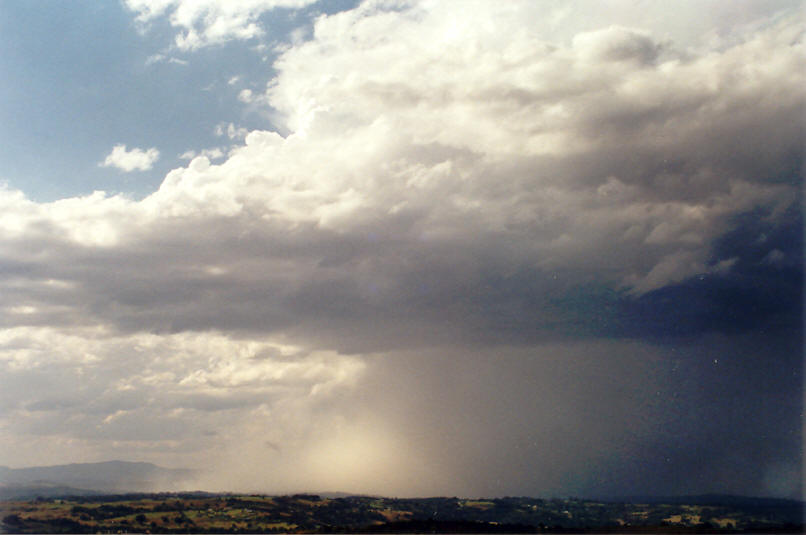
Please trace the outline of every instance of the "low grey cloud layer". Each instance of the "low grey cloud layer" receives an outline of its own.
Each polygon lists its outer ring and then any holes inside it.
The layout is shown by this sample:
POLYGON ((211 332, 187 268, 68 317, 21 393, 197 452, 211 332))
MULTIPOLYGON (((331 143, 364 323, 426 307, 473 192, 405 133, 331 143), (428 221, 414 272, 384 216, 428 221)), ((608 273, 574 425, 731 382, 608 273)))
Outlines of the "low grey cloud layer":
MULTIPOLYGON (((212 469, 200 484, 217 488, 280 491, 340 489, 391 494, 594 494, 734 492, 795 496, 800 485, 802 226, 803 112, 806 81, 802 19, 797 8, 761 15, 709 40, 678 43, 652 26, 635 28, 618 21, 549 38, 531 29, 545 15, 531 4, 481 4, 463 12, 444 2, 395 5, 368 1, 353 10, 317 19, 312 37, 287 48, 275 63, 277 77, 255 101, 269 107, 280 132, 254 130, 218 164, 203 155, 168 173, 158 191, 140 201, 101 193, 40 204, 11 189, 0 191, 1 364, 4 371, 2 452, 28 451, 6 456, 9 464, 44 464, 74 450, 84 459, 132 456, 177 465, 185 459, 212 469)), ((198 43, 242 35, 225 25, 204 27, 198 43)), ((262 8, 222 18, 226 23, 251 25, 262 8)), ((167 9, 129 2, 147 20, 167 9)), ((179 19, 185 4, 178 1, 171 24, 191 28, 179 19)), ((567 13, 548 9, 558 26, 567 13)))

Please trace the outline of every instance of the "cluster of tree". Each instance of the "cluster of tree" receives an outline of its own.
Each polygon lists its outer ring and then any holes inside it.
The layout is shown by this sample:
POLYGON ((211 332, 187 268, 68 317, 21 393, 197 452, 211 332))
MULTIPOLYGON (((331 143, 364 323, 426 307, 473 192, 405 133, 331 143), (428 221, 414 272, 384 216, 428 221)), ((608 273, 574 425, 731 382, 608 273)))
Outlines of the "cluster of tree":
POLYGON ((71 513, 79 516, 84 515, 96 520, 101 520, 129 515, 136 513, 139 509, 124 505, 104 504, 96 507, 73 506, 71 509, 71 513))

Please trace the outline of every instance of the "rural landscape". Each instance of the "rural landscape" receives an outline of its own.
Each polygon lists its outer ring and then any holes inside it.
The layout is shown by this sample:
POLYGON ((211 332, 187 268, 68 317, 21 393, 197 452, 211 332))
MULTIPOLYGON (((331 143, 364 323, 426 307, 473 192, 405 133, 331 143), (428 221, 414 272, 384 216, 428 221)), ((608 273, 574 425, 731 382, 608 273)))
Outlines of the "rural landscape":
POLYGON ((2 528, 4 533, 529 533, 554 532, 753 533, 802 533, 803 504, 790 500, 712 496, 639 500, 634 502, 610 502, 575 499, 539 499, 520 497, 491 499, 429 498, 409 499, 356 496, 327 497, 304 494, 285 496, 214 494, 198 492, 54 498, 2 502, 2 528))
POLYGON ((792 499, 744 497, 724 494, 676 496, 632 496, 586 499, 579 497, 502 497, 486 498, 448 497, 408 498, 337 492, 271 494, 254 492, 156 492, 150 489, 193 488, 200 474, 198 470, 168 469, 146 462, 111 461, 13 469, 0 466, 0 529, 4 533, 540 533, 544 532, 687 533, 803 533, 804 502, 792 499))

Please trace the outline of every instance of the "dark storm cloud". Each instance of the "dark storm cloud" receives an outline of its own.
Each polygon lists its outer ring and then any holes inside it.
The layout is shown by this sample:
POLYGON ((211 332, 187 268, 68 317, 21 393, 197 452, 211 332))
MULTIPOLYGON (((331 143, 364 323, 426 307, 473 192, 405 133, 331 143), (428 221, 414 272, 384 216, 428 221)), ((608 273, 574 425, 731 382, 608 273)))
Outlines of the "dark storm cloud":
POLYGON ((21 270, 26 279, 68 281, 68 286, 28 285, 9 289, 9 294, 44 305, 44 317, 12 316, 8 322, 39 320, 43 324, 107 321, 125 331, 173 332, 213 328, 267 332, 288 329, 316 330, 323 338, 347 330, 374 347, 372 332, 381 329, 379 338, 395 345, 394 338, 407 337, 410 328, 438 339, 471 337, 475 342, 498 341, 513 343, 565 336, 674 337, 706 332, 771 327, 783 321, 791 328, 799 324, 801 275, 800 220, 797 210, 791 208, 788 216, 776 224, 764 221, 764 213, 743 215, 732 230, 713 245, 712 259, 738 258, 727 273, 708 273, 637 297, 590 278, 591 265, 549 271, 526 266, 512 255, 503 236, 503 243, 426 246, 375 231, 375 238, 334 236, 311 229, 272 235, 270 228, 245 234, 236 222, 214 222, 215 234, 210 238, 204 231, 191 245, 184 236, 200 229, 199 223, 177 228, 173 239, 162 233, 157 243, 143 241, 128 249, 101 250, 54 246, 48 251, 65 262, 21 270), (204 270, 210 264, 225 271, 219 275, 204 270), (777 250, 775 262, 764 259, 777 250), (83 313, 78 311, 73 303, 83 303, 83 313))

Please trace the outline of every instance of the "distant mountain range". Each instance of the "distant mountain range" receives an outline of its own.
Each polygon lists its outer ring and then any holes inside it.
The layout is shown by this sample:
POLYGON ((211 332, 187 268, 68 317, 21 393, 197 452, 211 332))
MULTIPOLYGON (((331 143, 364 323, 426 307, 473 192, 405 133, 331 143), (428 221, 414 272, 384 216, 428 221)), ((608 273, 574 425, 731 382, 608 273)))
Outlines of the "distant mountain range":
POLYGON ((195 471, 184 469, 166 469, 150 463, 142 462, 108 461, 110 462, 73 464, 13 469, 0 465, 0 499, 46 497, 60 496, 95 495, 106 493, 143 492, 181 489, 194 475, 195 471))
MULTIPOLYGON (((83 463, 14 469, 0 465, 0 499, 33 499, 37 497, 94 496, 106 494, 176 491, 190 491, 197 471, 188 469, 169 469, 145 462, 110 461, 97 463, 83 463)), ((778 507, 803 506, 803 502, 777 498, 766 498, 711 494, 705 495, 671 496, 649 496, 597 497, 599 501, 612 503, 653 504, 692 504, 716 506, 763 507, 778 507)), ((331 492, 318 495, 328 498, 358 497, 351 493, 331 492)))

